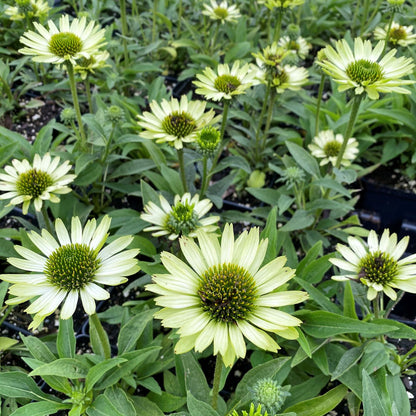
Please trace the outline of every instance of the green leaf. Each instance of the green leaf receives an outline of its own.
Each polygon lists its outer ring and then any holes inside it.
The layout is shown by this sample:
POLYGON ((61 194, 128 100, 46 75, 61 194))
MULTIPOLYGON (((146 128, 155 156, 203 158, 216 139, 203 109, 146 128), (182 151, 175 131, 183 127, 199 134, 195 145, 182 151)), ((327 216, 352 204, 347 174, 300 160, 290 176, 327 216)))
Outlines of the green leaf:
POLYGON ((42 376, 47 375, 51 375, 65 377, 70 379, 74 379, 85 378, 88 372, 88 366, 76 358, 61 358, 49 363, 43 365, 38 367, 28 374, 31 376, 39 375, 42 376))
POLYGON ((59 328, 57 338, 57 344, 56 342, 59 358, 75 358, 75 349, 76 341, 73 326, 73 321, 72 317, 66 320, 60 319, 59 324, 59 328))
POLYGON ((158 395, 158 394, 151 392, 147 395, 149 399, 156 403, 163 412, 171 412, 175 411, 179 409, 186 404, 187 398, 178 396, 162 391, 162 393, 158 395))
POLYGON ((95 313, 89 317, 89 331, 92 349, 94 353, 102 356, 107 359, 111 357, 111 349, 109 341, 108 336, 101 323, 96 313, 95 313))
POLYGON ((152 169, 156 167, 155 163, 150 159, 137 159, 131 160, 126 162, 122 164, 116 169, 114 171, 109 177, 109 179, 113 179, 125 176, 130 176, 143 173, 144 172, 152 169))
POLYGON ((385 335, 391 338, 400 339, 398 338, 403 338, 411 340, 416 340, 416 330, 413 328, 403 323, 396 321, 388 319, 373 319, 372 323, 391 327, 390 331, 386 331, 385 335))
POLYGON ((385 344, 376 341, 372 341, 366 345, 364 349, 364 355, 361 361, 360 366, 361 369, 365 369, 368 374, 375 372, 388 363, 390 359, 389 351, 385 344))
POLYGON ((209 403, 211 399, 210 393, 210 389, 206 380, 205 375, 201 368, 199 362, 195 358, 192 352, 188 352, 180 356, 183 367, 184 372, 186 389, 197 399, 209 403))
POLYGON ((363 397, 363 406, 364 412, 366 416, 392 416, 392 412, 386 406, 385 402, 380 395, 381 391, 386 390, 385 387, 379 385, 377 389, 376 384, 379 380, 377 378, 373 378, 369 376, 369 375, 364 368, 362 371, 363 397))
POLYGON ((147 348, 142 349, 126 353, 119 357, 127 360, 107 372, 100 381, 96 384, 97 390, 101 390, 111 386, 119 381, 123 377, 127 375, 132 373, 132 371, 148 359, 152 355, 160 349, 161 347, 152 346, 147 348))
POLYGON ((272 260, 277 257, 277 228, 276 224, 277 218, 277 207, 273 207, 269 214, 267 218, 266 226, 261 233, 260 237, 263 239, 268 239, 268 245, 265 257, 262 263, 266 264, 272 260))
POLYGON ((2 397, 25 398, 38 401, 39 399, 50 400, 57 400, 57 399, 42 392, 36 384, 33 379, 26 374, 18 371, 14 371, 10 372, 4 372, 0 373, 0 396, 2 397))
POLYGON ((315 217, 310 214, 307 211, 299 209, 299 210, 295 211, 294 215, 290 219, 284 226, 278 230, 286 232, 292 231, 301 230, 306 228, 313 224, 315 217))
POLYGON ((284 405, 288 407, 296 403, 310 399, 316 397, 319 393, 326 385, 329 380, 329 377, 322 374, 309 378, 308 380, 296 385, 293 385, 290 390, 290 396, 286 400, 284 405))
POLYGON ((247 187, 246 190, 248 192, 255 197, 255 198, 272 206, 276 205, 281 193, 279 190, 268 188, 253 188, 247 187))
POLYGON ((85 389, 87 392, 91 390, 98 381, 109 371, 120 364, 126 362, 127 360, 120 357, 115 357, 103 361, 99 363, 94 366, 89 370, 85 380, 85 389))
POLYGON ((315 186, 319 186, 324 188, 333 190, 337 192, 338 194, 343 195, 349 198, 351 196, 350 192, 337 181, 333 179, 326 177, 325 178, 321 178, 313 181, 311 185, 315 186))
POLYGON ((337 366, 333 372, 331 380, 334 380, 341 376, 346 372, 352 367, 355 366, 364 353, 363 347, 361 346, 359 347, 355 347, 348 350, 344 354, 339 361, 337 366))
POLYGON ((348 392, 348 388, 342 385, 339 385, 325 394, 312 399, 307 400, 296 404, 290 407, 285 409, 285 413, 290 412, 296 413, 296 416, 323 416, 335 408, 343 399, 348 392))
POLYGON ((296 269, 296 274, 298 277, 303 278, 302 275, 303 271, 307 265, 308 265, 314 261, 322 252, 322 241, 318 241, 309 249, 306 255, 299 264, 296 269))
POLYGON ((41 401, 37 402, 30 403, 20 407, 11 414, 11 416, 47 416, 52 414, 56 414, 60 410, 70 409, 72 404, 55 403, 53 402, 41 401))
POLYGON ((113 404, 110 399, 103 394, 100 394, 94 401, 87 409, 87 415, 92 416, 126 416, 116 408, 113 404))
POLYGON ((125 416, 136 416, 136 412, 133 404, 131 400, 127 396, 123 389, 113 386, 106 389, 104 395, 111 403, 115 408, 125 416))
POLYGON ((393 416, 407 415, 411 413, 409 397, 407 395, 406 389, 401 379, 399 374, 395 376, 387 374, 386 378, 387 390, 389 394, 392 404, 392 410, 393 416))
POLYGON ((210 405, 203 401, 199 400, 194 397, 190 391, 188 391, 187 394, 187 401, 188 409, 190 413, 190 416, 219 416, 219 415, 210 405))
POLYGON ((133 396, 132 399, 134 403, 138 416, 144 415, 147 416, 165 416, 164 414, 157 405, 148 399, 148 398, 140 396, 133 396))
POLYGON ((135 349, 136 345, 146 326, 153 318, 154 312, 155 314, 155 309, 151 309, 132 316, 130 320, 126 324, 121 327, 118 339, 118 346, 119 354, 121 354, 135 349))
POLYGON ((290 141, 286 141, 286 145, 289 151, 299 166, 311 175, 316 177, 320 177, 320 171, 319 166, 315 158, 307 151, 293 142, 290 141))
MULTIPOLYGON (((357 315, 355 307, 355 303, 354 296, 352 290, 351 285, 349 281, 347 281, 344 287, 344 298, 343 296, 344 309, 343 311, 345 316, 355 319, 357 319, 357 315)), ((416 335, 416 330, 415 333, 416 335)))
POLYGON ((33 357, 38 360, 46 363, 50 362, 55 361, 57 357, 53 354, 47 346, 39 339, 33 336, 27 336, 21 335, 21 339, 33 357))
POLYGON ((335 314, 341 314, 341 311, 338 306, 331 302, 325 294, 315 287, 308 282, 295 276, 294 280, 302 286, 302 288, 306 290, 314 301, 324 309, 335 314))
POLYGON ((366 337, 371 337, 383 334, 385 334, 391 327, 387 325, 380 325, 357 320, 326 311, 299 311, 298 315, 304 322, 302 326, 303 331, 312 336, 319 338, 326 338, 345 333, 359 333, 366 337))
POLYGON ((14 339, 6 337, 0 337, 0 352, 4 351, 8 349, 14 345, 18 343, 18 341, 14 339))
POLYGON ((160 192, 158 192, 151 187, 146 181, 142 180, 141 180, 140 184, 143 203, 144 206, 151 202, 158 204, 159 204, 160 194, 160 192))
POLYGON ((311 346, 310 346, 307 338, 304 334, 300 328, 296 328, 297 331, 299 335, 297 341, 303 350, 310 359, 312 356, 311 346))

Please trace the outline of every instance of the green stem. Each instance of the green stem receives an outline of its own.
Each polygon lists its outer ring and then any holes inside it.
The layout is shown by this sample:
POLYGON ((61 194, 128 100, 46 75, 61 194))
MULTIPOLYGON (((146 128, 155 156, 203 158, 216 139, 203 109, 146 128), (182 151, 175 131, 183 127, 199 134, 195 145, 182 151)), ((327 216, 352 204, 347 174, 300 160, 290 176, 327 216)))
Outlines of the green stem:
POLYGON ((372 21, 376 15, 379 10, 380 6, 383 1, 384 0, 378 0, 378 1, 371 14, 368 20, 369 23, 372 22, 372 21))
POLYGON ((47 212, 47 209, 44 203, 42 205, 40 213, 46 228, 49 233, 53 235, 53 228, 47 212))
POLYGON ((259 161, 260 153, 260 134, 263 121, 266 110, 268 103, 268 99, 270 94, 271 88, 271 80, 268 80, 262 107, 261 112, 259 116, 258 124, 256 134, 256 141, 255 156, 256 162, 259 161))
POLYGON ((389 306, 385 313, 385 319, 386 317, 387 319, 391 312, 400 301, 403 297, 405 293, 405 291, 401 290, 399 290, 398 293, 396 300, 392 303, 390 307, 389 306))
POLYGON ((66 61, 65 64, 67 69, 73 102, 78 124, 78 128, 80 133, 81 139, 80 147, 83 151, 87 149, 87 143, 86 136, 82 120, 80 108, 77 91, 75 78, 73 65, 70 61, 66 61))
POLYGON ((122 28, 123 43, 124 61, 126 65, 127 66, 129 62, 128 50, 127 45, 128 27, 127 23, 126 2, 125 0, 120 0, 120 11, 122 28))
POLYGON ((228 115, 229 108, 230 104, 230 100, 224 100, 222 119, 222 121, 220 131, 220 143, 218 147, 217 151, 213 159, 213 163, 211 167, 210 171, 213 171, 218 161, 220 156, 223 149, 223 146, 221 145, 223 142, 228 115))
POLYGON ((388 24, 388 28, 387 26, 385 41, 383 51, 382 53, 383 55, 386 49, 389 41, 390 36, 390 32, 394 17, 395 13, 394 9, 391 13, 391 15, 388 24))
POLYGON ((346 131, 344 135, 344 139, 337 158, 335 166, 338 170, 340 168, 342 160, 348 141, 352 137, 353 130, 358 113, 361 101, 363 97, 363 94, 355 95, 353 100, 352 107, 349 120, 346 131))
POLYGON ((317 103, 316 109, 315 126, 315 137, 318 135, 319 131, 319 125, 320 111, 323 93, 324 86, 326 77, 326 73, 322 73, 318 92, 317 103))
POLYGON ((281 6, 278 10, 277 20, 276 22, 274 34, 273 38, 273 42, 278 42, 280 38, 282 21, 284 8, 282 7, 281 6))
POLYGON ((214 410, 217 410, 218 402, 219 389, 221 377, 222 367, 223 367, 222 358, 220 354, 218 354, 216 358, 216 362, 214 375, 212 393, 212 406, 214 410))
POLYGON ((372 302, 373 308, 374 317, 375 319, 379 319, 380 317, 379 298, 379 294, 378 292, 375 298, 372 302))
POLYGON ((3 314, 0 318, 0 326, 1 326, 7 317, 12 311, 14 309, 14 305, 8 305, 3 314))
POLYGON ((185 194, 188 190, 186 179, 185 169, 184 158, 183 148, 179 149, 177 149, 177 152, 180 170, 180 175, 183 187, 183 190, 185 194))
POLYGON ((202 199, 206 191, 208 182, 207 167, 207 161, 208 159, 206 155, 203 155, 203 159, 202 163, 203 165, 203 169, 201 183, 200 193, 199 197, 202 201, 202 199))
POLYGON ((93 114, 93 108, 91 92, 91 87, 88 76, 87 76, 84 82, 87 99, 89 110, 90 113, 93 114))
POLYGON ((273 114, 274 107, 276 96, 276 92, 274 88, 273 88, 270 93, 269 105, 266 122, 265 128, 263 134, 262 140, 260 144, 260 155, 262 154, 266 146, 267 138, 271 123, 273 114))
POLYGON ((360 36, 362 36, 367 22, 370 3, 370 0, 365 0, 364 3, 364 9, 363 13, 361 17, 360 36))
POLYGON ((157 16, 158 0, 153 0, 152 21, 152 42, 155 42, 156 40, 156 30, 157 20, 157 16))
POLYGON ((178 22, 177 37, 179 38, 181 34, 181 22, 183 11, 183 9, 182 0, 179 0, 178 13, 178 22))
POLYGON ((355 33, 355 28, 358 15, 358 13, 361 7, 361 1, 359 0, 357 0, 357 4, 356 4, 353 16, 352 23, 351 28, 352 26, 352 32, 355 33))

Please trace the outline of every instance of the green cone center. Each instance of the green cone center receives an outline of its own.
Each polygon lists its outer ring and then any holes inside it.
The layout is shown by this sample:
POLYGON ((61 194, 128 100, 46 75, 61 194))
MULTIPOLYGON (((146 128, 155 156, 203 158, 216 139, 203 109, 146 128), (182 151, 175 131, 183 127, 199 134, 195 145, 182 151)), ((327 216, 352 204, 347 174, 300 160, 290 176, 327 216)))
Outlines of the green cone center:
POLYGON ((57 56, 62 58, 67 59, 74 56, 82 50, 82 41, 78 36, 73 33, 69 32, 63 32, 52 35, 49 44, 49 48, 50 52, 57 56))
POLYGON ((341 143, 335 140, 334 140, 325 144, 323 150, 326 156, 329 157, 334 157, 338 156, 340 150, 342 145, 341 143))
POLYGON ((36 198, 43 194, 46 189, 53 184, 53 180, 49 174, 40 170, 32 169, 19 175, 19 177, 16 183, 16 188, 19 195, 29 195, 33 198, 36 198))
POLYGON ((183 138, 191 134, 196 128, 196 124, 194 119, 187 113, 182 111, 183 112, 174 112, 165 118, 162 123, 162 127, 165 132, 170 135, 174 136, 178 138, 183 138))
POLYGON ((46 263, 44 272, 49 283, 57 287, 66 291, 79 290, 83 288, 89 283, 93 281, 101 261, 97 258, 97 254, 88 246, 84 244, 77 244, 68 244, 60 247, 53 252, 49 257, 46 263))
POLYGON ((401 40, 405 40, 407 37, 407 33, 402 26, 398 26, 400 27, 393 28, 390 30, 389 37, 390 41, 394 44, 401 40))
POLYGON ((234 323, 242 319, 246 319, 253 309, 255 301, 257 297, 254 279, 248 271, 237 265, 225 263, 221 265, 211 267, 202 275, 201 283, 198 290, 198 294, 201 300, 201 306, 204 311, 208 312, 212 319, 219 322, 228 323, 234 323))
POLYGON ((235 76, 227 74, 223 74, 225 75, 218 76, 214 82, 214 86, 218 91, 229 94, 230 93, 234 92, 241 84, 240 80, 235 76))
POLYGON ((398 273, 398 262, 388 254, 381 251, 377 251, 373 253, 368 253, 365 257, 360 260, 359 267, 360 270, 358 276, 371 282, 383 285, 383 286, 393 281, 398 273))
POLYGON ((228 13, 229 14, 227 9, 222 7, 218 7, 213 10, 215 15, 216 15, 219 19, 224 20, 228 17, 228 13))
POLYGON ((382 70, 380 66, 377 62, 372 62, 368 60, 364 59, 360 59, 360 60, 350 63, 346 69, 346 73, 349 78, 355 82, 359 84, 366 85, 371 84, 381 79, 383 75, 382 70))
POLYGON ((197 228, 199 224, 198 217, 197 213, 194 210, 194 204, 188 204, 186 201, 184 205, 182 202, 178 202, 172 207, 172 211, 168 217, 166 223, 165 227, 172 233, 179 235, 184 235, 186 236, 197 228))

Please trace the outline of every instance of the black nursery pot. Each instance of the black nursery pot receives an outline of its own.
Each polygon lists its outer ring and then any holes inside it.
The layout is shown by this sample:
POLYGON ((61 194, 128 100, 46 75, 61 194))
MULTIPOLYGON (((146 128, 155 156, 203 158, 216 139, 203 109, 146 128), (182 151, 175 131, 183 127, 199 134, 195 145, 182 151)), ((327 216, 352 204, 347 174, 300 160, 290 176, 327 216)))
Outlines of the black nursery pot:
POLYGON ((408 249, 409 252, 416 252, 416 194, 405 192, 378 184, 372 180, 364 178, 360 181, 362 189, 359 200, 356 207, 360 218, 363 224, 366 228, 373 229, 379 233, 386 228, 402 237, 408 235, 410 238, 408 249))
MULTIPOLYGON (((382 185, 376 183, 374 180, 363 178, 361 181, 361 189, 360 198, 356 206, 357 212, 363 225, 369 229, 373 229, 380 235, 387 227, 391 233, 397 233, 399 238, 406 236, 410 237, 406 255, 416 253, 416 194, 406 192, 382 185)), ((416 304, 416 294, 406 293, 393 312, 395 319, 401 320, 409 325, 416 326, 416 309, 414 305, 416 304)))

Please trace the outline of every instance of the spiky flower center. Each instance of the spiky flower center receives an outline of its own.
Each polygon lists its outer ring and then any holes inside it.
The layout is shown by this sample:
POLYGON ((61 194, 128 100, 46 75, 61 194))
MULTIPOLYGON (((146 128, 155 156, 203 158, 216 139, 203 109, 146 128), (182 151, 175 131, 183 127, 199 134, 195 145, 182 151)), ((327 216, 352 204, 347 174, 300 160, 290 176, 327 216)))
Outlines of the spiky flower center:
POLYGON ((295 40, 291 40, 288 44, 288 49, 291 50, 295 51, 299 51, 300 47, 300 46, 295 40))
POLYGON ((264 378, 257 381, 254 386, 253 391, 253 399, 254 403, 261 405, 263 410, 265 410, 272 415, 278 412, 282 406, 287 396, 290 396, 290 393, 283 388, 278 382, 270 378, 264 378))
POLYGON ((360 270, 358 276, 371 282, 383 285, 383 286, 393 281, 398 273, 398 262, 388 254, 379 250, 373 253, 368 253, 365 257, 360 260, 359 267, 360 270))
POLYGON ((201 277, 201 283, 198 290, 198 294, 201 300, 201 306, 204 311, 208 312, 211 318, 216 321, 226 323, 233 323, 246 318, 250 314, 254 307, 254 303, 257 297, 255 283, 254 279, 246 269, 238 265, 227 263, 210 267, 201 277))
POLYGON ((401 26, 390 29, 389 38, 389 39, 393 44, 397 44, 399 40, 405 40, 407 37, 407 33, 405 29, 401 26))
POLYGON ((360 59, 360 60, 350 63, 346 69, 346 73, 349 78, 355 82, 362 85, 366 85, 371 84, 381 79, 383 75, 381 66, 376 62, 372 62, 368 60, 364 59, 360 59))
POLYGON ((43 194, 46 189, 53 184, 53 180, 49 174, 43 171, 34 168, 30 170, 19 175, 19 177, 16 183, 16 188, 19 195, 29 195, 33 198, 36 198, 43 194))
POLYGON ((334 157, 338 156, 340 150, 342 145, 341 143, 335 140, 332 140, 324 145, 323 150, 326 156, 329 157, 334 157))
POLYGON ((101 261, 97 257, 97 253, 88 246, 84 244, 77 244, 68 244, 60 247, 53 252, 49 257, 46 263, 44 272, 49 283, 63 290, 68 291, 79 290, 83 288, 89 283, 93 281, 101 261))
POLYGON ((278 87, 288 82, 289 80, 289 76, 286 72, 286 71, 281 68, 277 68, 277 71, 273 80, 273 84, 277 87, 278 87))
POLYGON ((224 20, 228 17, 228 13, 229 14, 227 9, 222 7, 218 7, 213 10, 214 13, 219 19, 224 20))
POLYGON ((228 94, 234 92, 241 84, 240 80, 235 76, 227 74, 223 74, 225 75, 218 76, 214 82, 214 86, 218 91, 223 92, 228 94))
POLYGON ((172 233, 180 235, 188 235, 198 227, 199 223, 197 214, 194 210, 194 204, 192 204, 179 202, 172 207, 172 211, 168 217, 166 223, 165 227, 172 233))
POLYGON ((49 48, 50 52, 57 56, 62 58, 67 59, 74 56, 82 50, 82 41, 78 36, 73 33, 69 32, 63 32, 52 35, 49 44, 49 48))
POLYGON ((200 150, 204 153, 210 153, 214 152, 217 148, 220 141, 220 132, 215 127, 211 126, 207 126, 200 131, 197 136, 197 143, 200 150))
POLYGON ((194 119, 188 113, 184 112, 174 111, 170 115, 165 117, 162 123, 162 127, 165 132, 170 135, 174 136, 178 138, 183 138, 191 134, 196 128, 196 123, 194 119))
POLYGON ((16 0, 16 4, 18 8, 18 10, 24 14, 26 14, 29 12, 33 11, 34 8, 33 7, 30 1, 31 0, 16 0))

